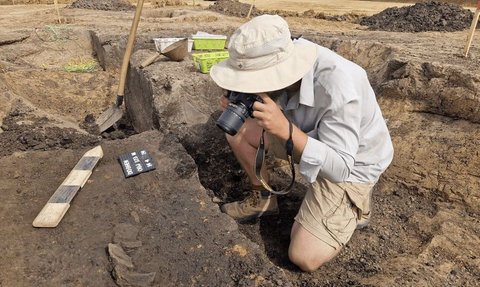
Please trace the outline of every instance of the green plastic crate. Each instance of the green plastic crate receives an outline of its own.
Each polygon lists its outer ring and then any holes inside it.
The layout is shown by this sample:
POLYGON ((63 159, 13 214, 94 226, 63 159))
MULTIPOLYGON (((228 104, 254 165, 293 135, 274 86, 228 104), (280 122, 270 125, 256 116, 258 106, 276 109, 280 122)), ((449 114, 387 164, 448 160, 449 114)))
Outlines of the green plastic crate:
POLYGON ((198 37, 194 36, 192 37, 193 41, 193 49, 196 50, 224 50, 226 41, 227 37, 226 36, 222 37, 210 37, 204 36, 198 37))
POLYGON ((228 51, 221 51, 223 52, 218 52, 198 53, 192 54, 192 58, 197 68, 203 73, 209 73, 210 69, 213 65, 225 60, 229 57, 229 55, 228 51))

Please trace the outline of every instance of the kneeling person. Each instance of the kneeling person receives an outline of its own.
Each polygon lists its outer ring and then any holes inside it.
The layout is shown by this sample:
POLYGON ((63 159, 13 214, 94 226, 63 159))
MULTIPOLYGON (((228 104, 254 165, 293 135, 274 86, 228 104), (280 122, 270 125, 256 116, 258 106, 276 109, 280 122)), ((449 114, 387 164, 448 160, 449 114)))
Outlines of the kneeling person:
MULTIPOLYGON (((252 194, 244 200, 223 205, 221 210, 237 220, 244 220, 278 212, 277 197, 264 188, 254 172, 255 156, 262 130, 266 132, 265 144, 269 152, 284 159, 286 152, 285 143, 290 137, 293 142, 293 159, 299 166, 299 171, 311 185, 296 216, 291 232, 289 255, 291 261, 305 271, 313 271, 334 257, 351 237, 355 229, 367 225, 370 214, 370 201, 372 189, 393 158, 393 148, 388 130, 375 96, 364 69, 330 50, 303 39, 292 39, 287 22, 279 16, 264 15, 252 19, 237 29, 231 37, 228 47, 230 58, 212 67, 210 75, 219 86, 226 90, 259 95, 261 101, 254 101, 252 118, 248 118, 234 137, 227 134, 227 140, 237 159, 247 174, 252 184, 252 194), (288 128, 293 122, 293 130, 288 128)), ((224 109, 230 100, 222 96, 221 105, 224 109)), ((268 173, 262 168, 261 175, 268 181, 268 173)))

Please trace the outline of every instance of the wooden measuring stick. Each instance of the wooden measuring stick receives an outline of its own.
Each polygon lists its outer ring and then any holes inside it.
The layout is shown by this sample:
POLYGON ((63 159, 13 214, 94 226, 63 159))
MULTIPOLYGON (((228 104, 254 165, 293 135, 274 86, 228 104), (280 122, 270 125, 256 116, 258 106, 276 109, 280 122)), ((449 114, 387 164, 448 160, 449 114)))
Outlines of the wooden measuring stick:
POLYGON ((62 23, 60 14, 58 4, 58 0, 54 0, 54 3, 58 18, 59 25, 60 24, 62 23))
POLYGON ((255 2, 255 0, 253 0, 248 13, 246 17, 248 19, 249 19, 255 2))
POLYGON ((63 182, 57 189, 35 219, 32 225, 35 227, 55 227, 58 225, 70 206, 70 203, 76 194, 84 185, 92 173, 92 170, 103 156, 103 151, 100 145, 85 153, 63 182))
POLYGON ((480 0, 477 1, 477 6, 471 25, 470 31, 467 39, 467 43, 464 52, 464 56, 467 57, 472 42, 476 27, 480 17, 480 0))

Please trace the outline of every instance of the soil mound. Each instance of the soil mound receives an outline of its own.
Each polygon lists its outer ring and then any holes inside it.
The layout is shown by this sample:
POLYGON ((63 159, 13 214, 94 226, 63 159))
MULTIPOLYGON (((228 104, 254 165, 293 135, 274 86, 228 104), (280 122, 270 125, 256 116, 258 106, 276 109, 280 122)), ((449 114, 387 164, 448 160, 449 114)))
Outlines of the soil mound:
POLYGON ((128 1, 124 0, 75 0, 70 7, 71 8, 90 9, 95 10, 118 11, 124 11, 133 10, 134 6, 129 3, 128 1))
MULTIPOLYGON (((208 9, 225 15, 232 16, 242 17, 246 17, 249 11, 251 4, 242 3, 237 0, 220 0, 209 6, 208 9)), ((257 16, 263 14, 260 10, 255 7, 252 8, 251 16, 257 16)))
POLYGON ((412 6, 407 6, 399 8, 395 7, 389 8, 373 16, 363 18, 360 22, 361 25, 368 26, 373 30, 379 30, 401 32, 445 31, 458 31, 463 30, 469 27, 473 18, 473 14, 470 10, 465 9, 458 5, 433 1, 418 3, 412 6))

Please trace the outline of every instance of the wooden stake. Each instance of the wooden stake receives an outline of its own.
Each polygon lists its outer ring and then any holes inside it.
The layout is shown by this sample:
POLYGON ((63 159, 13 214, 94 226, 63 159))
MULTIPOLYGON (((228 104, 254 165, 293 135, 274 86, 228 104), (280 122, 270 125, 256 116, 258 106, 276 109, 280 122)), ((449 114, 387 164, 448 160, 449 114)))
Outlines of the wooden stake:
POLYGON ((477 1, 477 6, 471 25, 470 31, 467 39, 467 43, 464 52, 464 56, 467 57, 473 38, 474 32, 475 34, 476 27, 480 17, 480 0, 477 1))
POLYGON ((252 4, 251 5, 248 13, 246 17, 248 19, 249 19, 255 2, 255 0, 252 0, 252 4))
POLYGON ((35 227, 55 227, 58 225, 70 206, 70 203, 76 194, 84 185, 92 173, 92 170, 103 156, 103 151, 100 145, 86 152, 63 182, 57 189, 35 219, 32 225, 35 227))
POLYGON ((62 23, 60 14, 58 4, 58 0, 54 0, 54 3, 58 18, 59 25, 60 24, 62 23))

